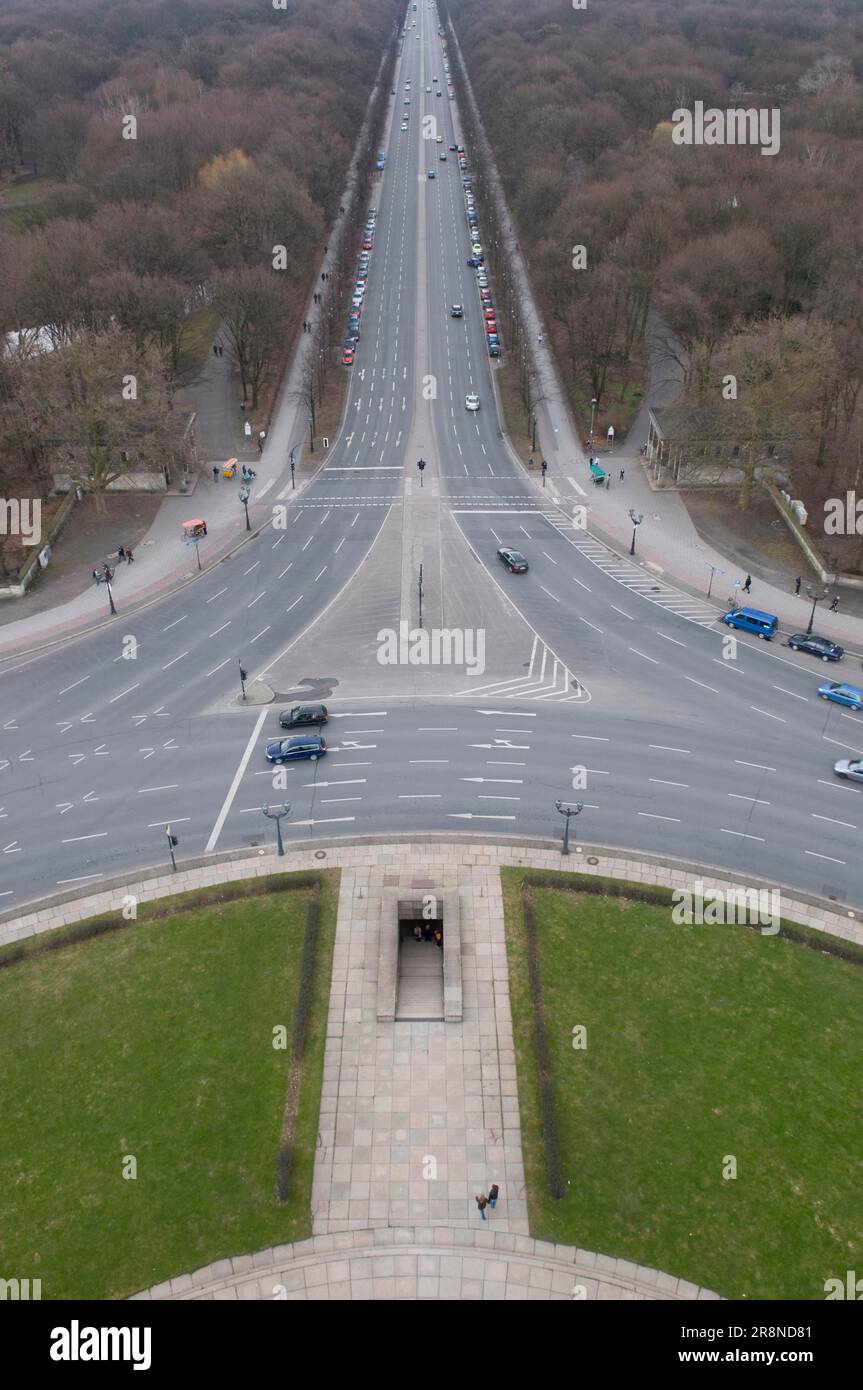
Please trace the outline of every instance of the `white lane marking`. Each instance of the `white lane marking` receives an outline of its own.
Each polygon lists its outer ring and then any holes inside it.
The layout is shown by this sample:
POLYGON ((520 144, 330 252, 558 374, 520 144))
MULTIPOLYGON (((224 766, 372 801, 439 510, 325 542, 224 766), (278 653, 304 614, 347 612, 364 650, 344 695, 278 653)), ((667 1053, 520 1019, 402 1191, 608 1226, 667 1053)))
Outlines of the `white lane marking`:
POLYGON ((651 657, 635 648, 629 647, 629 650, 635 654, 647 660, 653 664, 661 664, 658 660, 651 657))
POLYGON ((720 693, 717 689, 697 680, 690 676, 685 676, 684 679, 713 693, 720 693))
POLYGON ((256 636, 249 640, 249 646, 256 641, 268 631, 269 631, 271 625, 267 625, 267 626, 256 634, 256 636))
POLYGON ((61 843, 72 843, 97 838, 101 838, 106 837, 108 832, 97 832, 91 834, 73 837, 65 838, 61 840, 61 843))
POLYGON ((56 881, 58 886, 75 883, 90 881, 104 876, 103 872, 91 874, 56 881))
POLYGON ((250 608, 264 597, 267 591, 262 591, 247 605, 247 609, 250 608))
POLYGON ((683 749, 678 747, 659 745, 654 745, 650 744, 649 747, 660 751, 670 751, 685 754, 690 754, 692 750, 683 749))
POLYGON ((205 853, 211 853, 216 844, 247 766, 260 731, 267 714, 267 709, 263 708, 260 712, 238 765, 234 777, 205 848, 205 853))
POLYGON ((761 842, 765 842, 764 837, 757 836, 736 830, 723 828, 720 828, 720 833, 724 833, 761 842))
POLYGON ((208 677, 215 673, 219 670, 231 660, 231 658, 225 658, 217 667, 213 668, 205 674, 208 677))
POLYGON ((788 722, 786 720, 769 712, 754 706, 749 706, 753 711, 758 712, 779 722, 788 722))
POLYGON ((260 564, 260 560, 256 560, 247 570, 243 572, 243 578, 250 573, 260 564))
POLYGON ((774 684, 771 688, 803 701, 808 702, 808 697, 803 696, 795 692, 792 692, 783 687, 774 684))
POLYGON ((176 657, 162 667, 163 671, 168 669, 182 659, 189 655, 189 649, 176 657))
POLYGON ((230 625, 232 620, 229 620, 209 635, 210 638, 214 637, 224 630, 230 625))
POLYGON ((584 624, 590 627, 594 630, 602 636, 604 631, 580 615, 576 615, 584 624))
POLYGON ((807 855, 838 864, 842 866, 846 866, 846 862, 834 857, 821 854, 807 849, 803 851, 807 855))
POLYGON ((685 648, 687 644, 664 633, 656 629, 656 635, 657 635, 677 645, 685 648))
POLYGON ((541 589, 550 597, 556 602, 560 603, 560 599, 550 591, 543 585, 540 585, 541 589))
POLYGON ((601 736, 593 736, 582 734, 571 734, 570 736, 573 738, 585 739, 591 741, 600 741, 609 742, 611 741, 609 737, 601 736))
POLYGON ((646 813, 640 811, 636 813, 641 817, 659 819, 679 823, 680 818, 676 818, 667 816, 657 815, 653 813, 646 813))
POLYGON ((730 798, 748 800, 754 804, 769 805, 773 804, 768 801, 742 794, 730 793, 727 794, 730 798))
POLYGON ((856 825, 827 816, 816 813, 811 813, 812 817, 824 821, 850 829, 857 830, 858 828, 856 825))
POLYGON ((192 818, 187 816, 188 817, 172 817, 170 821, 161 821, 153 823, 148 823, 146 828, 164 828, 169 824, 172 826, 181 823, 189 822, 192 818))
POLYGON ((184 615, 173 622, 162 629, 163 632, 166 632, 170 630, 186 619, 189 615, 184 615))
POLYGON ((589 593, 592 593, 592 590, 585 584, 575 576, 571 575, 571 579, 577 584, 589 593))
POLYGON ((138 794, 144 794, 176 789, 180 784, 165 784, 167 785, 138 789, 138 794))
POLYGON ((90 675, 88 675, 60 690, 58 694, 62 695, 84 683, 85 681, 90 679, 90 675))
POLYGON ((689 785, 678 782, 665 779, 653 778, 648 778, 650 782, 678 787, 688 789, 689 785))
POLYGON ((852 787, 840 782, 833 782, 822 779, 817 779, 819 784, 827 786, 831 788, 853 793, 859 795, 863 794, 860 788, 852 787))
POLYGON ((108 704, 112 704, 138 688, 141 683, 137 683, 121 692, 110 700, 108 704))
POLYGON ((284 570, 279 573, 278 578, 282 578, 290 569, 292 567, 293 561, 291 561, 285 568, 284 570))
POLYGON ((430 794, 413 793, 409 794, 399 794, 397 799, 441 799, 442 794, 430 794))
POLYGON ((216 599, 221 596, 228 591, 227 585, 205 601, 208 604, 212 602, 216 599))
POLYGON ((747 762, 743 760, 734 760, 736 765, 741 765, 761 770, 775 772, 776 768, 765 765, 761 765, 747 762))
POLYGON ((614 604, 609 605, 616 611, 620 614, 626 618, 631 621, 636 621, 633 617, 619 608, 614 604))

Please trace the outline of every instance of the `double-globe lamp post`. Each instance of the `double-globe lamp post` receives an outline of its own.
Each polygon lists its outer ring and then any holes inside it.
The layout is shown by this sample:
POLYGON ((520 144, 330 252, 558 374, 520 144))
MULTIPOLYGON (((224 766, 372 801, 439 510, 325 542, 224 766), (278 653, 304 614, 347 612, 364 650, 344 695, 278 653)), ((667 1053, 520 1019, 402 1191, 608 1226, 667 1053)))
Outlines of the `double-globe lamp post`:
POLYGON ((630 519, 633 524, 633 531, 630 549, 630 555, 634 557, 636 550, 636 540, 637 528, 643 521, 643 514, 637 514, 634 509, 630 509, 629 514, 630 519))
POLYGON ((569 844, 570 822, 571 817, 578 815, 583 810, 583 803, 579 802, 575 803, 570 803, 557 800, 555 804, 557 811, 565 817, 565 824, 563 842, 561 853, 564 855, 569 855, 569 844))
POLYGON ((806 631, 807 635, 811 635, 813 630, 815 614, 817 603, 827 597, 829 591, 826 587, 818 585, 808 584, 806 586, 807 595, 812 601, 812 607, 806 631))

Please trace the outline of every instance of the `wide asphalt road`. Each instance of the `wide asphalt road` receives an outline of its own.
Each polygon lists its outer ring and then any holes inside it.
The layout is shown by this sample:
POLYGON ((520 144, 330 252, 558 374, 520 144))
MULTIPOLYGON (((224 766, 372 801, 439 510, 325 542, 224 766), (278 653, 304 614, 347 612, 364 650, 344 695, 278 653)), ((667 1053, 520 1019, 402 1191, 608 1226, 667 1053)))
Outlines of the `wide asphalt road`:
MULTIPOLYGON (((270 500, 288 511, 228 560, 178 592, 91 635, 7 667, 0 676, 0 911, 15 909, 41 894, 164 861, 166 823, 180 836, 180 856, 269 842, 274 832, 259 809, 264 802, 290 801, 289 842, 321 834, 462 829, 529 835, 560 833, 556 797, 585 802, 575 826, 579 839, 691 858, 863 906, 859 857, 863 791, 833 777, 833 759, 863 754, 861 716, 817 700, 819 680, 856 675, 740 634, 732 643, 710 605, 677 594, 579 531, 551 504, 560 480, 551 479, 544 499, 502 445, 469 245, 460 172, 449 146, 457 141, 439 39, 428 15, 418 10, 422 41, 409 32, 397 73, 386 172, 377 195, 377 233, 344 427, 316 481, 295 506, 287 483, 270 500), (345 643, 338 671, 327 648, 327 672, 335 677, 326 758, 275 772, 263 759, 263 745, 276 734, 278 706, 237 708, 239 659, 253 675, 290 668, 290 648, 311 627, 320 632, 364 582, 369 554, 382 544, 397 575, 404 560, 390 523, 416 503, 415 442, 429 443, 422 506, 434 502, 444 588, 450 554, 478 629, 502 591, 538 639, 530 669, 504 682, 442 671, 439 692, 421 701, 392 698, 352 701, 350 643, 345 643), (512 576, 494 558, 503 543, 528 553, 530 573, 512 576), (477 414, 464 410, 470 392, 481 396, 477 414), (464 319, 449 317, 455 302, 464 305, 464 319)), ((319 673, 298 667, 276 690, 286 696, 319 673)), ((525 624, 513 616, 511 641, 524 642, 525 624)), ((499 622, 489 629, 504 648, 511 639, 499 622)), ((506 652, 490 653, 489 668, 505 666, 506 652)), ((396 627, 404 605, 395 601, 390 617, 396 627)))

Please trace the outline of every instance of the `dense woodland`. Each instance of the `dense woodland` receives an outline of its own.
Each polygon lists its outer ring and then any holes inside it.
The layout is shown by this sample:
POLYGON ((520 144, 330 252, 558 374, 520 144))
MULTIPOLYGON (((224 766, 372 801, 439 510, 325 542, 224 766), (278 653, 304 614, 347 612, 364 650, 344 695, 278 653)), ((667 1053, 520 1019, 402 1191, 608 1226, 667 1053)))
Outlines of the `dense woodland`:
POLYGON ((339 207, 350 160, 383 57, 393 42, 402 5, 393 0, 292 0, 285 11, 257 0, 0 0, 0 334, 44 328, 40 344, 24 333, 20 348, 0 355, 0 496, 46 494, 57 471, 97 486, 116 466, 150 464, 158 452, 180 444, 180 421, 166 422, 178 383, 194 361, 194 331, 222 321, 251 398, 268 370, 280 370, 327 234, 339 207), (120 371, 139 376, 139 404, 117 411, 120 371), (287 269, 273 269, 273 245, 287 246, 287 269), (123 139, 124 120, 136 117, 137 139, 123 139), (63 351, 44 351, 46 340, 63 351))
MULTIPOLYGON (((620 424, 632 386, 646 376, 645 330, 652 305, 666 329, 667 351, 681 359, 693 401, 719 401, 721 370, 743 359, 749 364, 749 387, 793 415, 799 440, 794 452, 794 487, 819 517, 823 498, 863 484, 863 26, 860 0, 685 0, 603 0, 579 11, 554 0, 440 0, 441 11, 450 13, 505 184, 507 199, 576 409, 585 421, 591 396, 620 424), (700 99, 708 106, 780 108, 782 147, 774 157, 741 147, 683 147, 671 142, 671 113, 700 99), (572 247, 587 247, 588 269, 572 270, 572 247), (751 371, 752 341, 761 342, 761 369, 751 371)), ((848 567, 863 568, 863 543, 831 541, 835 557, 848 567)))

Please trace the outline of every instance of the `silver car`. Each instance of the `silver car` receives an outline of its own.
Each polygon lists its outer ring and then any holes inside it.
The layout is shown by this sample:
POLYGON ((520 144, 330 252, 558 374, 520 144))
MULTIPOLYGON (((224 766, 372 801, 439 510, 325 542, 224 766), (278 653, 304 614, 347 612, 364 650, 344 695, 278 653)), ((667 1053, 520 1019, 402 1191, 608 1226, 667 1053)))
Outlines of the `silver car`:
POLYGON ((863 760, 850 760, 845 759, 837 761, 834 765, 834 773, 839 776, 854 781, 863 782, 863 760))

